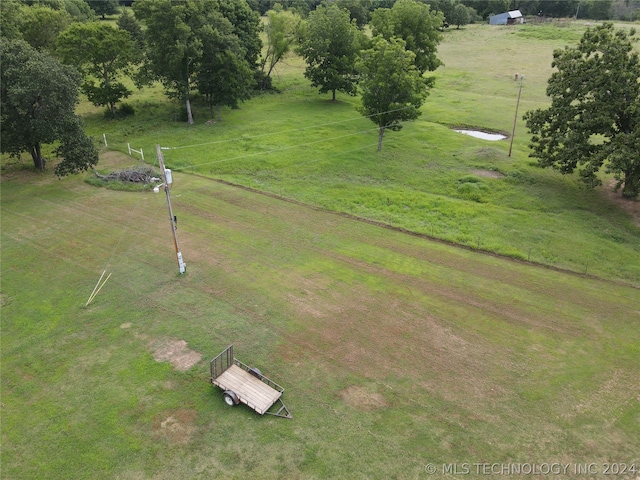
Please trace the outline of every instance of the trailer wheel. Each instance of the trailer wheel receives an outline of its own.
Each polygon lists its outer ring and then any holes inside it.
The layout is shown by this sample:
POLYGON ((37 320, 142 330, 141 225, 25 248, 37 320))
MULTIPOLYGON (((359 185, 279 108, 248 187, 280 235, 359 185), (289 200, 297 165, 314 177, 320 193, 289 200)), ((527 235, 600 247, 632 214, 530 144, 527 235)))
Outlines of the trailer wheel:
POLYGON ((239 403, 239 400, 237 396, 233 391, 229 390, 228 390, 224 392, 223 397, 226 404, 230 406, 234 406, 239 403))

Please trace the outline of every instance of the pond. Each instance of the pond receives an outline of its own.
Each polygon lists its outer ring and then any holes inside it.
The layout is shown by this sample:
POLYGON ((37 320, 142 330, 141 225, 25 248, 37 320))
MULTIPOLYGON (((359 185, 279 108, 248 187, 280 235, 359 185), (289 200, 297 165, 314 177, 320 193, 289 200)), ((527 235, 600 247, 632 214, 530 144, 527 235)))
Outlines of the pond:
POLYGON ((507 138, 507 136, 502 134, 490 133, 485 132, 481 131, 473 130, 455 129, 455 131, 461 133, 485 140, 494 141, 502 140, 507 138))

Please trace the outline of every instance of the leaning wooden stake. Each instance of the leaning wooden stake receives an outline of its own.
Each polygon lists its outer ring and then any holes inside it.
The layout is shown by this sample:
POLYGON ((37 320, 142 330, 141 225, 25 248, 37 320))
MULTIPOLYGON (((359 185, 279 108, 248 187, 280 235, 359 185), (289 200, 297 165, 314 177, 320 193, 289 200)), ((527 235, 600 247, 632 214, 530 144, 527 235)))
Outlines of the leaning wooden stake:
POLYGON ((106 272, 106 270, 104 270, 102 274, 92 292, 85 306, 87 306, 90 302, 99 286, 101 281, 103 277, 106 272))
POLYGON ((88 306, 106 283, 110 277, 112 273, 109 274, 102 284, 100 284, 101 281, 103 277, 106 272, 106 269, 102 274, 96 285, 85 306, 88 306))

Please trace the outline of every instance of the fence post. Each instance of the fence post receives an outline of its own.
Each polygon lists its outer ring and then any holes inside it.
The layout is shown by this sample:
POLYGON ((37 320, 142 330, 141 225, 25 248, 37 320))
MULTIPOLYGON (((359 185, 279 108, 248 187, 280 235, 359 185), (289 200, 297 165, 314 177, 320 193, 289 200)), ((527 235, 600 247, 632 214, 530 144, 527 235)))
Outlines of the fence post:
POLYGON ((131 150, 130 145, 131 144, 127 143, 128 149, 128 153, 130 157, 131 155, 131 150))
POLYGON ((103 133, 103 138, 105 147, 108 147, 107 138, 106 139, 106 134, 103 133))

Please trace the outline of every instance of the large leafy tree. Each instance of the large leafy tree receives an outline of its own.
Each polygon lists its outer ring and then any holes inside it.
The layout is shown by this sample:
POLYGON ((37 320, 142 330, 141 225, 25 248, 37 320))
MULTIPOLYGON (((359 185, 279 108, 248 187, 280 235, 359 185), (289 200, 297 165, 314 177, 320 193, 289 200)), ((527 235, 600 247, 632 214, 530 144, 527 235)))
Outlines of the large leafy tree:
POLYGON ((202 58, 196 79, 199 92, 205 95, 210 105, 212 118, 214 116, 213 107, 217 106, 220 112, 220 107, 224 105, 237 108, 239 101, 245 100, 250 97, 254 79, 253 71, 246 59, 245 50, 239 38, 233 33, 234 29, 232 24, 219 12, 213 11, 210 15, 208 20, 201 33, 202 45, 202 58))
POLYGON ((373 42, 373 47, 362 52, 361 57, 357 64, 361 77, 360 87, 362 105, 359 109, 361 113, 372 121, 379 127, 378 150, 382 149, 383 136, 386 129, 397 131, 402 128, 402 122, 418 118, 421 114, 420 108, 428 94, 428 88, 433 85, 433 78, 425 79, 415 65, 413 52, 406 50, 404 40, 393 38, 389 41, 381 37, 374 37, 373 42))
POLYGON ((141 25, 139 23, 134 16, 130 13, 128 9, 124 9, 118 19, 116 24, 119 29, 128 32, 139 51, 142 52, 145 46, 144 41, 144 37, 141 25))
MULTIPOLYGON (((243 75, 244 65, 255 66, 261 45, 258 33, 259 16, 250 9, 244 0, 236 0, 225 2, 221 0, 185 0, 180 2, 169 0, 138 0, 132 5, 137 17, 146 24, 145 34, 147 62, 144 69, 162 83, 168 96, 185 102, 188 123, 193 124, 190 101, 192 85, 197 83, 204 88, 204 94, 212 93, 214 81, 203 77, 205 71, 211 73, 226 59, 234 65, 224 65, 230 71, 240 72, 246 80, 252 82, 254 78, 248 78, 243 75), (235 45, 232 55, 218 55, 221 45, 235 45), (226 19, 225 28, 220 21, 221 17, 226 19), (235 40, 231 41, 229 36, 234 36, 235 40)), ((226 89, 226 92, 241 92, 240 88, 226 89)), ((222 103, 218 97, 218 104, 229 104, 226 100, 222 103)), ((236 75, 232 81, 237 81, 240 77, 236 75)))
MULTIPOLYGON (((462 3, 473 8, 485 19, 492 15, 502 13, 511 10, 511 0, 462 0, 462 3)), ((517 8, 521 8, 521 4, 527 3, 527 1, 519 0, 517 8)), ((544 4, 551 3, 555 3, 555 0, 544 0, 544 4)), ((559 0, 563 2, 567 2, 567 0, 559 0)))
POLYGON ((72 16, 75 21, 85 22, 94 20, 95 16, 94 12, 89 5, 85 0, 64 0, 63 4, 66 11, 72 16))
POLYGON ((115 14, 118 12, 118 0, 91 0, 87 2, 93 11, 103 19, 105 19, 105 16, 115 14))
POLYGON ((60 35, 57 42, 57 51, 65 63, 75 65, 84 76, 84 82, 82 88, 91 102, 97 106, 108 106, 112 114, 115 114, 115 105, 123 98, 127 98, 131 92, 119 79, 122 75, 127 73, 135 60, 137 52, 131 35, 127 32, 102 23, 92 22, 87 24, 75 23, 60 35))
POLYGON ((398 0, 391 9, 379 8, 374 11, 371 20, 373 34, 383 36, 387 41, 394 37, 403 39, 407 49, 413 52, 415 56, 415 65, 421 73, 435 70, 441 63, 437 56, 437 47, 442 37, 440 30, 444 20, 444 15, 440 12, 431 11, 430 6, 415 0, 398 0))
POLYGON ((349 10, 351 19, 355 21, 358 26, 362 29, 368 23, 370 15, 370 11, 373 4, 372 0, 335 0, 336 5, 343 9, 349 10))
POLYGON ((267 20, 265 24, 266 42, 266 50, 260 62, 260 66, 262 74, 262 80, 261 89, 266 89, 270 83, 270 77, 272 72, 275 67, 291 49, 292 45, 296 42, 299 26, 302 18, 294 12, 277 9, 266 12, 267 20))
POLYGON ((1 103, 0 126, 2 139, 1 152, 16 156, 28 151, 32 158, 36 169, 45 170, 45 159, 42 153, 42 145, 58 143, 57 153, 63 158, 54 171, 57 175, 62 176, 86 170, 98 163, 98 153, 93 143, 83 132, 80 118, 73 112, 79 100, 78 93, 81 76, 73 67, 64 65, 46 53, 39 52, 22 40, 0 41, 0 55, 2 59, 2 68, 0 72, 0 95, 1 103))
POLYGON ((362 35, 355 22, 351 20, 349 12, 333 4, 328 6, 321 6, 309 14, 308 20, 303 35, 303 39, 298 50, 307 63, 304 76, 311 81, 312 85, 319 88, 320 93, 332 92, 332 98, 335 102, 337 90, 351 95, 355 95, 357 88, 357 72, 355 68, 355 62, 362 43, 362 35))
POLYGON ((232 33, 237 36, 244 51, 244 55, 245 59, 251 68, 256 68, 262 48, 262 41, 260 38, 260 34, 263 28, 259 14, 251 8, 245 0, 215 0, 214 9, 219 11, 231 24, 233 28, 232 33))
POLYGON ((33 47, 38 50, 52 52, 55 48, 56 41, 61 32, 65 30, 72 22, 72 17, 64 10, 55 10, 47 6, 42 6, 37 5, 30 7, 25 6, 21 9, 20 28, 22 38, 33 47))
POLYGON ((471 17, 470 8, 462 4, 458 3, 454 7, 450 21, 451 24, 456 25, 459 30, 460 26, 467 25, 470 21, 471 17))
POLYGON ((20 22, 22 17, 21 12, 21 3, 17 0, 4 0, 1 6, 0 17, 0 38, 11 40, 16 39, 22 39, 22 34, 20 30, 20 22))
POLYGON ((547 93, 552 102, 551 107, 527 112, 524 117, 532 137, 531 141, 532 157, 536 157, 541 166, 554 168, 565 174, 573 173, 577 169, 582 180, 591 187, 602 184, 596 173, 604 166, 606 173, 613 173, 618 182, 617 189, 624 184, 622 195, 627 198, 637 198, 640 191, 640 63, 638 54, 634 51, 630 36, 624 30, 615 30, 612 24, 606 23, 595 28, 587 30, 577 46, 555 51, 552 66, 557 69, 548 80, 547 93))
POLYGON ((193 119, 190 100, 191 96, 191 83, 197 69, 202 53, 202 43, 196 34, 204 19, 203 3, 195 1, 175 2, 168 0, 137 0, 133 5, 136 16, 146 24, 145 37, 147 47, 146 52, 147 58, 146 69, 152 77, 159 80, 163 85, 168 96, 185 102, 188 123, 193 125, 193 119))

